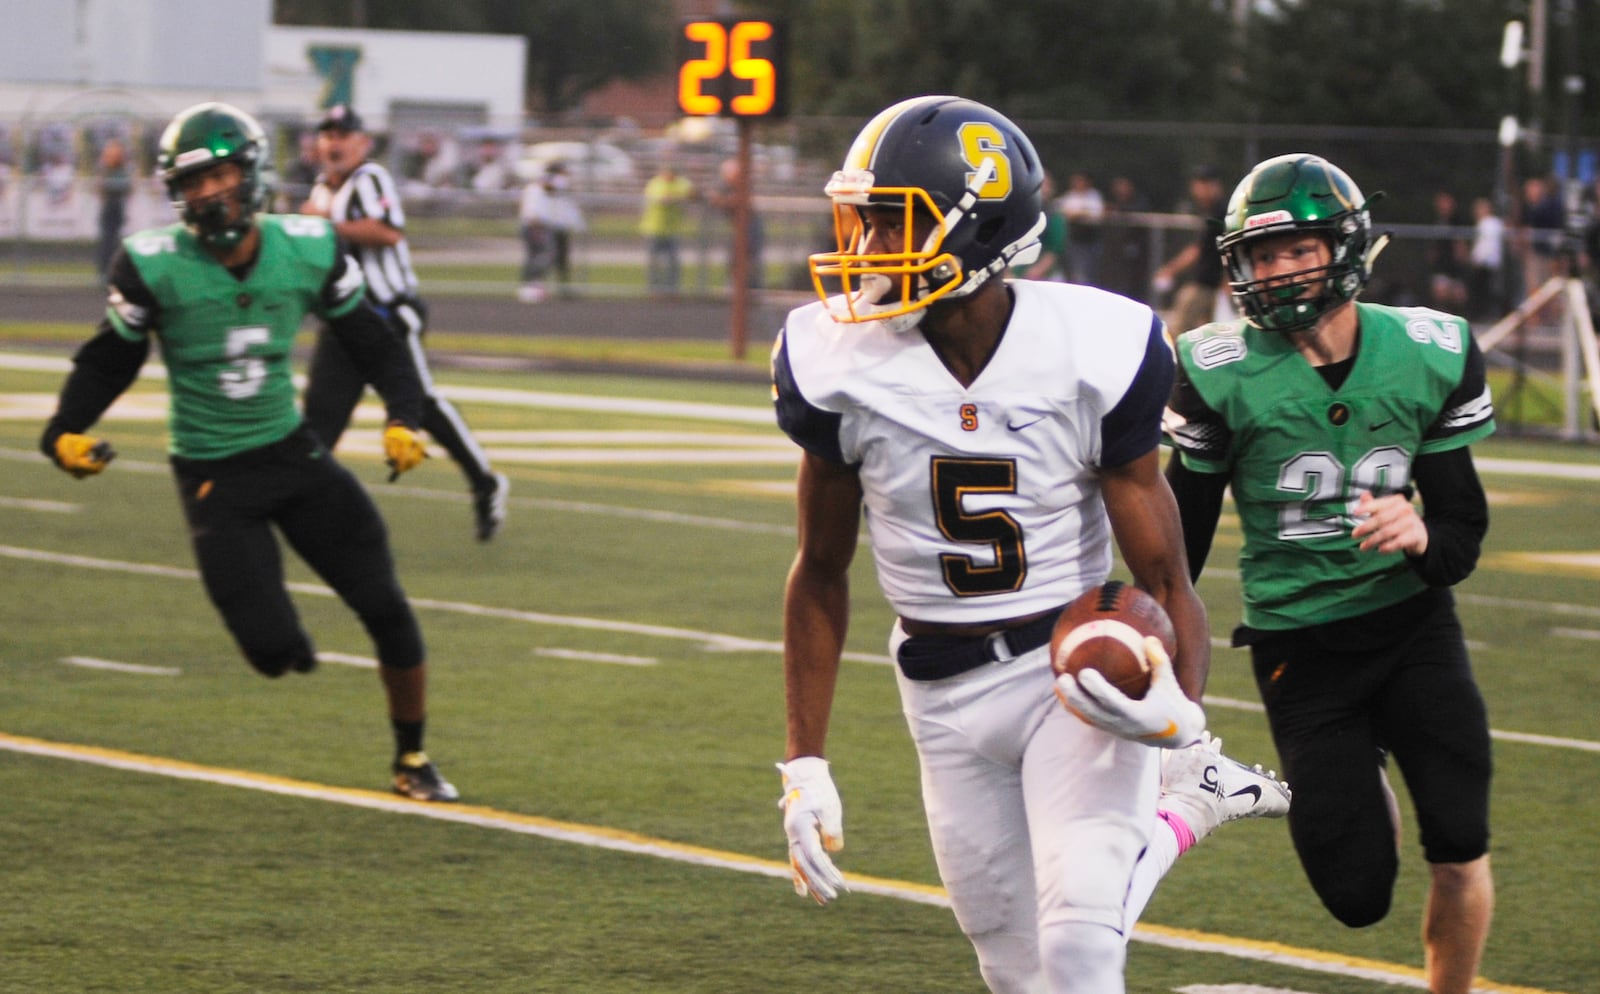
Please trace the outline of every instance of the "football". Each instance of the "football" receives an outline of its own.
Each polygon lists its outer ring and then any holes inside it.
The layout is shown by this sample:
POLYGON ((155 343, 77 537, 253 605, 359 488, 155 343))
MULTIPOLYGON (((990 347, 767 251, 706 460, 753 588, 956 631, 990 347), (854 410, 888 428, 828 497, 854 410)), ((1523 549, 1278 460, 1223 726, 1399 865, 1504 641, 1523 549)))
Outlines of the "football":
POLYGON ((1114 686, 1130 698, 1142 699, 1150 685, 1150 673, 1142 643, 1150 635, 1160 639, 1169 656, 1176 652, 1175 630, 1163 607, 1151 595, 1125 582, 1112 580, 1081 595, 1064 609, 1054 627, 1051 642, 1051 663, 1055 674, 1077 673, 1086 668, 1097 670, 1114 686))

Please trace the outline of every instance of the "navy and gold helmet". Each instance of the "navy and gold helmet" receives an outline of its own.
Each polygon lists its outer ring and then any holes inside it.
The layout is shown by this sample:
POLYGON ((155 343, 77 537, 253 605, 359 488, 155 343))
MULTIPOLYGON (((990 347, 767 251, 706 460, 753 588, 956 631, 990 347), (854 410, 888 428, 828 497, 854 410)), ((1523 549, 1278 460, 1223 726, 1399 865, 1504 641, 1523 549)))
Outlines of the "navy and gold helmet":
POLYGON ((1311 328, 1326 313, 1358 296, 1371 277, 1371 264, 1387 239, 1373 239, 1368 202, 1349 175, 1320 156, 1298 153, 1278 156, 1259 163, 1239 184, 1230 199, 1218 243, 1234 302, 1249 323, 1265 330, 1288 332, 1311 328), (1328 265, 1266 280, 1255 279, 1248 248, 1261 238, 1304 232, 1320 234, 1328 240, 1333 258, 1328 265))
POLYGON ((953 96, 923 96, 902 101, 880 112, 862 129, 824 191, 833 202, 838 250, 809 257, 814 285, 836 321, 853 323, 911 316, 898 324, 914 327, 924 309, 937 300, 965 296, 1012 265, 1025 265, 1037 258, 1044 221, 1040 190, 1045 172, 1030 141, 1012 121, 985 105, 953 96), (866 253, 859 210, 870 205, 904 209, 906 232, 912 231, 912 216, 920 211, 937 223, 925 243, 897 253, 866 253))
POLYGON ((264 131, 252 116, 228 104, 210 101, 190 108, 177 115, 164 131, 158 143, 157 170, 165 184, 173 207, 190 229, 208 247, 227 249, 242 241, 253 223, 253 215, 264 208, 270 193, 270 162, 268 144, 264 131), (189 174, 210 168, 222 162, 234 162, 241 168, 241 181, 228 198, 209 198, 202 202, 189 203, 181 192, 179 180, 189 174))

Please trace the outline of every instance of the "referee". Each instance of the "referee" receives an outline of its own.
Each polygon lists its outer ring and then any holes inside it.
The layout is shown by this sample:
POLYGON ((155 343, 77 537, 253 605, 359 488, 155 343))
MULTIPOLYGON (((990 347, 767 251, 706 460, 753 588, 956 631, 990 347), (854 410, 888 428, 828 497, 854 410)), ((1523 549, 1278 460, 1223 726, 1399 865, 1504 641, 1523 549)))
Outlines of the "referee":
MULTIPOLYGON (((425 391, 421 425, 457 462, 472 489, 477 538, 487 542, 497 533, 506 515, 509 484, 505 476, 495 471, 460 413, 434 386, 422 344, 427 319, 404 233, 404 211, 393 178, 383 166, 367 158, 373 144, 354 108, 342 104, 331 107, 317 125, 316 150, 323 170, 301 211, 330 218, 341 243, 354 255, 366 278, 369 301, 406 340, 407 352, 425 391)), ((304 419, 330 450, 336 445, 365 389, 365 379, 344 347, 324 327, 317 336, 304 401, 304 419)))

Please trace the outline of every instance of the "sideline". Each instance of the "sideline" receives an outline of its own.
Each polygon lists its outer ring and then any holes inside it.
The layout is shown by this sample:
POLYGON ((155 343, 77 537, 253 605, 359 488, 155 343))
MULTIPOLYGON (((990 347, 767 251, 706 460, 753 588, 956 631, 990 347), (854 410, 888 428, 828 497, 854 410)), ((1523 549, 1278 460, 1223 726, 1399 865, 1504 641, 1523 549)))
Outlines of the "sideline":
MULTIPOLYGON (((345 788, 79 744, 54 742, 0 732, 0 750, 133 772, 232 787, 521 834, 619 852, 787 880, 791 871, 787 863, 654 838, 625 830, 562 821, 480 806, 430 804, 369 790, 345 788)), ((1140 924, 1135 927, 1131 940, 1172 948, 1217 954, 1422 990, 1428 986, 1421 970, 1397 964, 1186 929, 1140 924)), ((944 888, 846 872, 851 892, 946 908, 950 907, 944 888)), ((1482 981, 1474 990, 1486 994, 1560 994, 1554 991, 1482 981)))

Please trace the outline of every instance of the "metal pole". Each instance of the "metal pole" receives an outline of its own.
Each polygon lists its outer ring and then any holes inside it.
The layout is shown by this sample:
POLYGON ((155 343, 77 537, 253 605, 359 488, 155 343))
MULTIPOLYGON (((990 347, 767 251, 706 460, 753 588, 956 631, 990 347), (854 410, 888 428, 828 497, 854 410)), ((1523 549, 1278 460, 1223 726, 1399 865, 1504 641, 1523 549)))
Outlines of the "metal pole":
POLYGON ((732 248, 733 256, 729 261, 729 277, 731 281, 731 313, 730 349, 733 359, 743 359, 746 352, 749 291, 749 224, 751 216, 751 123, 749 118, 737 118, 737 174, 733 194, 734 199, 732 248))
POLYGON ((1541 141, 1545 122, 1544 92, 1548 17, 1546 0, 1532 0, 1529 12, 1527 60, 1527 84, 1529 96, 1529 110, 1530 128, 1541 141))
POLYGON ((1569 278, 1563 282, 1563 294, 1566 298, 1559 326, 1561 342, 1561 360, 1563 391, 1563 420, 1561 437, 1568 440, 1580 440, 1583 434, 1580 420, 1582 409, 1581 386, 1582 381, 1581 362, 1574 304, 1583 301, 1584 288, 1581 280, 1569 278), (1574 290, 1577 296, 1574 301, 1574 290))

